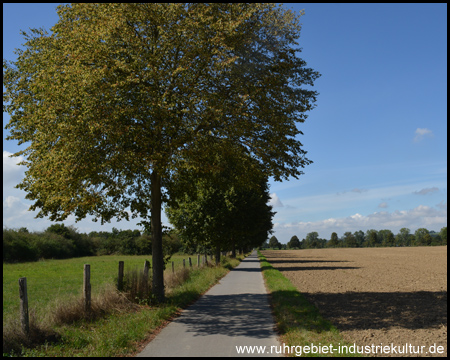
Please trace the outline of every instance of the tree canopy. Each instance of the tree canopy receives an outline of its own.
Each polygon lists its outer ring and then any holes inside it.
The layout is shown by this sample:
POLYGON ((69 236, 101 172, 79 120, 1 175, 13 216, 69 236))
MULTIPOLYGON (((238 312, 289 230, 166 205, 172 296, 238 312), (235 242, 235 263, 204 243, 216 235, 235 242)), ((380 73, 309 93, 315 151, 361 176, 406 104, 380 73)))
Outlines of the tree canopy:
POLYGON ((208 172, 215 171, 202 161, 212 139, 226 149, 229 144, 239 144, 245 153, 258 161, 266 175, 278 180, 301 176, 301 168, 311 163, 298 138, 301 132, 297 126, 307 118, 306 112, 314 108, 317 92, 303 88, 312 85, 320 75, 297 56, 300 31, 299 16, 274 4, 214 3, 208 4, 91 3, 58 6, 59 21, 51 28, 51 35, 43 29, 32 29, 25 37, 25 50, 16 50, 18 57, 13 63, 3 60, 4 110, 12 116, 6 127, 11 132, 7 138, 28 146, 12 156, 25 156, 26 176, 18 186, 27 193, 26 198, 34 201, 29 210, 39 209, 38 217, 48 216, 51 220, 62 221, 73 213, 78 221, 89 215, 103 222, 140 217, 145 226, 152 231, 153 287, 159 301, 164 299, 161 211, 162 202, 170 196, 165 189, 173 174, 185 166, 208 172))
POLYGON ((275 213, 271 211, 272 207, 268 204, 270 197, 267 177, 258 167, 257 163, 251 158, 242 155, 238 158, 231 158, 218 153, 211 149, 209 162, 222 170, 205 177, 198 177, 196 172, 185 172, 177 175, 177 180, 172 185, 175 189, 171 191, 172 197, 166 209, 169 221, 174 225, 181 237, 189 247, 206 246, 215 250, 217 264, 220 259, 220 251, 231 251, 235 253, 236 246, 241 249, 261 246, 266 239, 272 228, 272 218, 275 213), (253 173, 245 175, 242 171, 253 169, 253 173), (252 179, 251 183, 243 181, 243 179, 252 179))

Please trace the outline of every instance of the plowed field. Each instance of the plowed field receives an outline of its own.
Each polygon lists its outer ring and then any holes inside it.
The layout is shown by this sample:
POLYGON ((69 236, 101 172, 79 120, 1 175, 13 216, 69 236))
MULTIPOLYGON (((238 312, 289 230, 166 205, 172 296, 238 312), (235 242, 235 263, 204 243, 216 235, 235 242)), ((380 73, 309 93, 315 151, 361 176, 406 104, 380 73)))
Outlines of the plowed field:
POLYGON ((405 346, 424 346, 424 352, 420 354, 391 354, 382 356, 447 356, 447 246, 435 247, 334 249, 262 251, 267 260, 296 286, 309 300, 317 306, 322 314, 334 324, 349 343, 361 346, 384 345, 405 346), (441 354, 426 353, 433 344, 444 346, 445 351, 441 354))

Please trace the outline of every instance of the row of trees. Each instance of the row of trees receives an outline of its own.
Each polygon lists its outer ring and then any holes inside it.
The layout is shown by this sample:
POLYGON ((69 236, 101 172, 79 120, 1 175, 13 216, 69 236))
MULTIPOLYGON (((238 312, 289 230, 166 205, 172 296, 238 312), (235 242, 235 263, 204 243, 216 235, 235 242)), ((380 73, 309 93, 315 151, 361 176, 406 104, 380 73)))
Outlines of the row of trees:
POLYGON ((360 230, 353 233, 347 231, 340 239, 336 232, 332 232, 330 240, 320 238, 317 232, 308 233, 305 239, 300 240, 294 235, 287 244, 281 244, 274 235, 262 247, 293 249, 302 249, 335 248, 347 247, 351 248, 360 247, 381 247, 404 246, 430 246, 447 245, 447 227, 443 227, 439 233, 422 228, 417 229, 413 235, 408 228, 402 228, 395 236, 391 230, 378 230, 371 229, 364 232, 360 230))
MULTIPOLYGON (((30 232, 24 227, 17 230, 13 229, 3 229, 3 262, 12 262, 35 261, 41 259, 62 259, 76 257, 103 255, 151 255, 152 241, 150 234, 136 230, 120 230, 113 228, 111 232, 101 231, 94 231, 87 234, 78 232, 76 228, 57 223, 48 227, 44 232, 30 232)), ((177 235, 172 231, 164 235, 163 240, 164 253, 166 257, 176 252, 183 251, 183 244, 177 235)))
POLYGON ((196 171, 186 171, 180 172, 173 184, 172 192, 173 196, 166 208, 166 213, 170 222, 175 228, 177 233, 181 238, 187 249, 191 251, 207 248, 213 249, 216 263, 220 263, 220 252, 225 251, 231 251, 234 257, 237 249, 245 251, 262 245, 272 231, 272 206, 268 205, 270 198, 268 179, 264 174, 258 163, 248 156, 242 157, 235 153, 216 153, 214 157, 210 157, 210 162, 220 170, 207 176, 196 176, 196 171), (245 169, 250 170, 245 179, 242 175, 245 169))
MULTIPOLYGON (((152 287, 158 301, 164 301, 164 260, 161 217, 163 202, 171 208, 169 214, 181 232, 181 236, 188 238, 188 227, 197 226, 194 219, 184 219, 184 202, 197 198, 206 205, 221 201, 230 209, 234 200, 253 187, 260 197, 265 192, 262 180, 272 176, 277 181, 302 175, 302 168, 311 163, 299 140, 299 126, 307 117, 306 112, 314 108, 317 92, 305 88, 313 85, 320 74, 312 69, 297 55, 301 50, 297 42, 301 28, 299 16, 279 5, 262 3, 88 3, 57 6, 59 18, 50 35, 44 29, 32 29, 25 37, 25 50, 17 50, 17 61, 3 62, 4 110, 10 114, 8 139, 27 144, 27 148, 12 155, 24 157, 25 177, 18 187, 27 193, 26 198, 35 202, 29 209, 39 210, 38 217, 48 217, 54 221, 63 221, 72 213, 78 221, 89 215, 103 222, 140 217, 147 233, 152 233, 152 287), (223 162, 214 160, 223 155, 236 162, 238 170, 229 187, 223 186, 216 174, 224 172, 223 162), (179 193, 189 191, 189 186, 178 188, 187 178, 197 185, 197 178, 202 180, 202 194, 195 190, 184 197, 179 193), (211 186, 218 180, 223 197, 219 201, 211 186)), ((216 208, 210 208, 196 218, 206 221, 208 232, 200 234, 196 241, 219 248, 218 243, 237 241, 243 225, 237 223, 233 233, 223 234, 225 226, 218 222, 229 221, 228 215, 215 217, 216 208)))

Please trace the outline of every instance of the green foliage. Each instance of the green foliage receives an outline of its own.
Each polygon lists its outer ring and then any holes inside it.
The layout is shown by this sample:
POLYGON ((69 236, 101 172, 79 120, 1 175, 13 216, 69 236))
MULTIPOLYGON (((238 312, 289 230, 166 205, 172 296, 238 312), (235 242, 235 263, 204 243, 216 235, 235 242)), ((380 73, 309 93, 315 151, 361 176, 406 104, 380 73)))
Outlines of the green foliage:
POLYGON ((317 232, 308 233, 306 238, 301 243, 301 248, 319 248, 326 247, 330 248, 349 247, 372 247, 415 246, 439 246, 447 244, 446 232, 448 228, 444 227, 439 233, 422 228, 416 230, 415 234, 410 234, 409 228, 401 228, 398 234, 394 236, 393 231, 385 229, 377 231, 373 229, 368 230, 365 234, 360 230, 353 233, 349 232, 345 232, 343 238, 339 240, 337 233, 333 232, 329 241, 320 238, 317 232))
POLYGON ((378 236, 378 231, 373 229, 369 229, 371 230, 367 230, 366 235, 365 246, 368 247, 376 247, 380 245, 381 243, 381 242, 378 236))
POLYGON ((287 245, 287 248, 290 249, 299 249, 301 246, 300 241, 296 235, 293 235, 287 245))
MULTIPOLYGON (((10 114, 8 139, 29 144, 26 149, 12 155, 26 158, 20 163, 27 167, 26 176, 17 187, 25 191, 27 199, 34 201, 30 209, 39 211, 37 217, 48 217, 54 221, 63 221, 72 213, 78 221, 90 215, 101 222, 139 217, 153 232, 153 258, 158 275, 154 277, 154 289, 163 300, 163 264, 161 222, 161 202, 172 195, 161 191, 175 173, 187 168, 209 173, 218 170, 204 164, 212 142, 220 142, 224 152, 235 143, 260 164, 266 177, 273 176, 275 181, 300 176, 304 167, 311 163, 298 138, 302 133, 297 126, 307 118, 306 112, 314 108, 318 92, 302 88, 313 84, 320 75, 299 58, 300 16, 277 5, 261 3, 162 4, 150 3, 89 3, 58 5, 58 20, 49 33, 43 29, 32 29, 25 37, 24 50, 17 50, 16 62, 3 61, 4 111, 10 114)), ((121 243, 123 253, 136 251, 131 237, 121 243)), ((106 252, 115 251, 113 240, 106 252)))
MULTIPOLYGON (((54 224, 42 232, 25 232, 21 229, 17 230, 11 229, 3 229, 3 262, 12 262, 35 261, 41 259, 59 259, 97 255, 147 255, 151 254, 151 235, 135 230, 119 230, 115 228, 110 232, 103 231, 99 232, 92 232, 88 234, 78 233, 76 228, 62 224, 54 224)), ((163 251, 167 260, 173 254, 181 250, 182 243, 172 230, 163 236, 163 251)))
POLYGON ((410 246, 411 244, 411 242, 410 229, 406 228, 401 228, 398 234, 396 235, 395 240, 397 246, 410 246))
POLYGON ((330 240, 327 244, 327 247, 334 248, 339 247, 339 241, 338 236, 336 232, 334 232, 331 234, 331 238, 330 240))
POLYGON ((357 245, 355 236, 350 232, 345 232, 344 235, 344 240, 343 238, 344 246, 347 247, 356 247, 357 245))
POLYGON ((222 169, 210 175, 199 174, 195 171, 184 171, 176 174, 177 181, 170 185, 179 191, 172 191, 173 197, 166 208, 166 213, 170 222, 174 226, 183 242, 185 251, 192 252, 196 250, 201 253, 208 248, 212 248, 218 258, 221 251, 232 251, 238 248, 249 248, 260 246, 266 239, 272 228, 272 218, 274 214, 268 204, 270 196, 268 189, 268 180, 261 171, 256 162, 235 148, 233 153, 219 153, 217 148, 212 147, 208 163, 222 169), (250 166, 254 171, 247 176, 254 181, 248 183, 243 182, 245 172, 250 166))
POLYGON ((439 232, 441 239, 442 246, 443 245, 447 245, 447 227, 443 227, 440 231, 440 234, 439 232))
POLYGON ((276 248, 281 249, 281 244, 275 236, 272 236, 269 240, 269 248, 274 248, 274 249, 276 248))
POLYGON ((17 232, 13 230, 9 229, 3 229, 3 262, 13 262, 34 261, 38 260, 38 256, 33 239, 36 237, 32 234, 25 233, 21 231, 17 232))
POLYGON ((326 239, 323 239, 319 238, 319 236, 317 232, 312 232, 307 234, 306 238, 302 242, 302 248, 307 249, 318 248, 322 248, 326 247, 327 242, 326 239))

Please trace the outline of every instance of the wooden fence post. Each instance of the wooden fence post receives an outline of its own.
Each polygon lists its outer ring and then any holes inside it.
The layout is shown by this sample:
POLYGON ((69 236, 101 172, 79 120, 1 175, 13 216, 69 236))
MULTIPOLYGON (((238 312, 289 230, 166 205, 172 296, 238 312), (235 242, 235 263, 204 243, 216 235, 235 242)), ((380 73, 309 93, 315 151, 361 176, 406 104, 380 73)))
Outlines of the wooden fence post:
POLYGON ((183 259, 183 266, 184 270, 186 266, 185 262, 185 259, 183 259))
POLYGON ((83 288, 84 306, 85 313, 86 312, 90 312, 91 308, 91 294, 90 273, 90 265, 88 264, 84 264, 83 288))
POLYGON ((150 264, 148 260, 145 260, 144 266, 143 277, 143 288, 144 296, 147 297, 148 295, 148 276, 150 264))
POLYGON ((189 259, 189 265, 192 270, 192 264, 191 257, 187 258, 189 259))
POLYGON ((174 273, 174 261, 172 261, 172 273, 174 273))
POLYGON ((19 278, 19 285, 20 307, 20 316, 21 326, 23 331, 27 336, 29 333, 29 316, 28 307, 27 286, 27 282, 26 277, 21 277, 23 278, 19 278))
POLYGON ((201 255, 197 254, 197 264, 199 268, 200 266, 200 256, 201 255))
POLYGON ((124 265, 124 261, 119 261, 118 278, 118 290, 121 291, 123 290, 123 283, 124 265))

